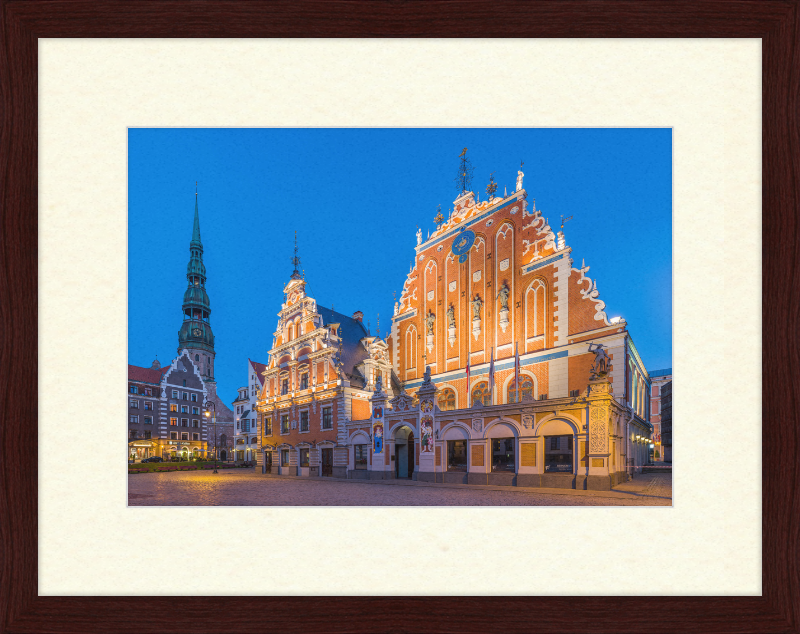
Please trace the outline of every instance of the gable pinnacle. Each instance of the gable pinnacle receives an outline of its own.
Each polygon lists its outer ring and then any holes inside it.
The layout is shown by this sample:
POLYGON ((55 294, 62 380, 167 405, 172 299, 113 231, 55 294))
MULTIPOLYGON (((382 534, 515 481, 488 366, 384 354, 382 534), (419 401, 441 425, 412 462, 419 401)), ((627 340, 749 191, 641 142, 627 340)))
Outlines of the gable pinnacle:
POLYGON ((303 277, 300 273, 298 269, 300 263, 300 259, 298 255, 297 238, 297 233, 295 230, 294 255, 291 261, 294 267, 291 277, 291 279, 303 279, 303 277))

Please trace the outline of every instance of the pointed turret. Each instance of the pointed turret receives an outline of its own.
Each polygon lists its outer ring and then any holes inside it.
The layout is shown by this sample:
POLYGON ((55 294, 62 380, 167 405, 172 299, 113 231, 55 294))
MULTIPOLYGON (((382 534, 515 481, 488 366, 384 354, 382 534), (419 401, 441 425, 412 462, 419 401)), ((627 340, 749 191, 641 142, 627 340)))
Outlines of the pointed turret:
POLYGON ((203 247, 200 234, 198 195, 196 190, 195 206, 192 237, 190 243, 190 257, 186 274, 188 285, 183 297, 183 323, 179 331, 179 340, 178 353, 185 348, 189 351, 205 380, 213 380, 214 336, 210 326, 210 301, 205 288, 206 278, 206 271, 203 261, 203 247))

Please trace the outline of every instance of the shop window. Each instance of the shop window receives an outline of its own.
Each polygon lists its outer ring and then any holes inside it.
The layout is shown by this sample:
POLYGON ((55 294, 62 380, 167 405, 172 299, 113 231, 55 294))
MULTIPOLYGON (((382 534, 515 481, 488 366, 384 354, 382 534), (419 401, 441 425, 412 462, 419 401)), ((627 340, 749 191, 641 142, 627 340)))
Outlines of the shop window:
POLYGON ((358 470, 367 470, 368 454, 368 445, 364 444, 354 445, 354 468, 358 470))
POLYGON ((271 417, 267 417, 263 419, 263 436, 272 436, 272 430, 271 417))
POLYGON ((480 402, 485 406, 491 405, 491 392, 489 391, 488 382, 484 381, 474 386, 471 393, 472 403, 480 402))
POLYGON ((309 448, 303 448, 299 450, 299 458, 301 467, 309 467, 309 448))
POLYGON ((508 389, 508 396, 507 403, 514 403, 521 402, 526 396, 532 398, 533 398, 533 382, 530 377, 520 376, 520 393, 518 394, 516 383, 516 381, 512 381, 508 389))
POLYGON ((289 464, 289 450, 285 449, 281 450, 281 466, 285 467, 290 465, 289 464))
POLYGON ((281 433, 284 434, 288 434, 290 430, 289 429, 289 416, 287 415, 281 415, 281 433))
POLYGON ((438 405, 440 410, 445 411, 454 410, 456 405, 456 398, 455 391, 450 388, 444 388, 440 394, 438 400, 438 405))
POLYGON ((144 424, 152 424, 152 417, 150 416, 145 416, 144 419, 144 424))
POLYGON ((300 414, 300 432, 309 432, 309 411, 302 411, 300 414))
POLYGON ((308 374, 309 373, 305 372, 300 375, 300 389, 303 390, 308 388, 308 374))
POLYGON ((448 460, 447 467, 448 471, 454 471, 467 472, 467 440, 456 440, 454 441, 448 441, 448 460))
POLYGON ((545 464, 545 472, 562 473, 573 473, 573 437, 569 435, 546 437, 545 464))
POLYGON ((139 404, 138 400, 131 400, 130 403, 130 408, 134 408, 138 409, 139 408, 139 404))
POLYGON ((514 472, 516 463, 515 456, 515 438, 501 438, 499 439, 492 439, 492 472, 514 472))
POLYGON ((332 407, 324 407, 322 411, 322 430, 328 429, 332 429, 332 407))

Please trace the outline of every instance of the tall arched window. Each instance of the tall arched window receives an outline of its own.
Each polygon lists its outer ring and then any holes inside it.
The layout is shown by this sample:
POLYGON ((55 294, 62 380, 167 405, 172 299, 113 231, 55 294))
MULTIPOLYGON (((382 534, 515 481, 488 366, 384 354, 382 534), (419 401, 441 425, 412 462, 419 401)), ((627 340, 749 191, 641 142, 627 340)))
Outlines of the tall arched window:
POLYGON ((509 385, 508 390, 507 403, 514 403, 521 402, 524 397, 527 396, 533 398, 533 382, 531 378, 526 376, 521 376, 520 379, 521 392, 518 396, 516 381, 512 381, 509 385))
POLYGON ((488 386, 488 382, 484 381, 477 384, 472 388, 471 399, 472 404, 480 401, 485 406, 491 405, 491 394, 488 386))
POLYGON ((454 410, 456 405, 456 396, 454 390, 450 388, 444 388, 441 392, 438 398, 438 403, 439 409, 443 411, 454 410))
POLYGON ((406 342, 405 340, 406 348, 406 371, 416 369, 417 338, 417 331, 415 326, 411 325, 406 332, 406 342))

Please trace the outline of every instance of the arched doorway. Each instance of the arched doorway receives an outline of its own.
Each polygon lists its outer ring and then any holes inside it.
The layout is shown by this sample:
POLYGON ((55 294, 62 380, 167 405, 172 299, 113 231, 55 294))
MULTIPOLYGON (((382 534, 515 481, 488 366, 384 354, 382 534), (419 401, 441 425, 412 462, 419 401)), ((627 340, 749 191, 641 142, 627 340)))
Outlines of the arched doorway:
POLYGON ((415 455, 414 435, 412 429, 404 425, 397 429, 394 434, 395 448, 395 474, 396 478, 413 478, 415 455))
POLYGON ((222 449, 220 453, 220 460, 225 461, 226 461, 227 457, 227 453, 225 449, 222 449))

